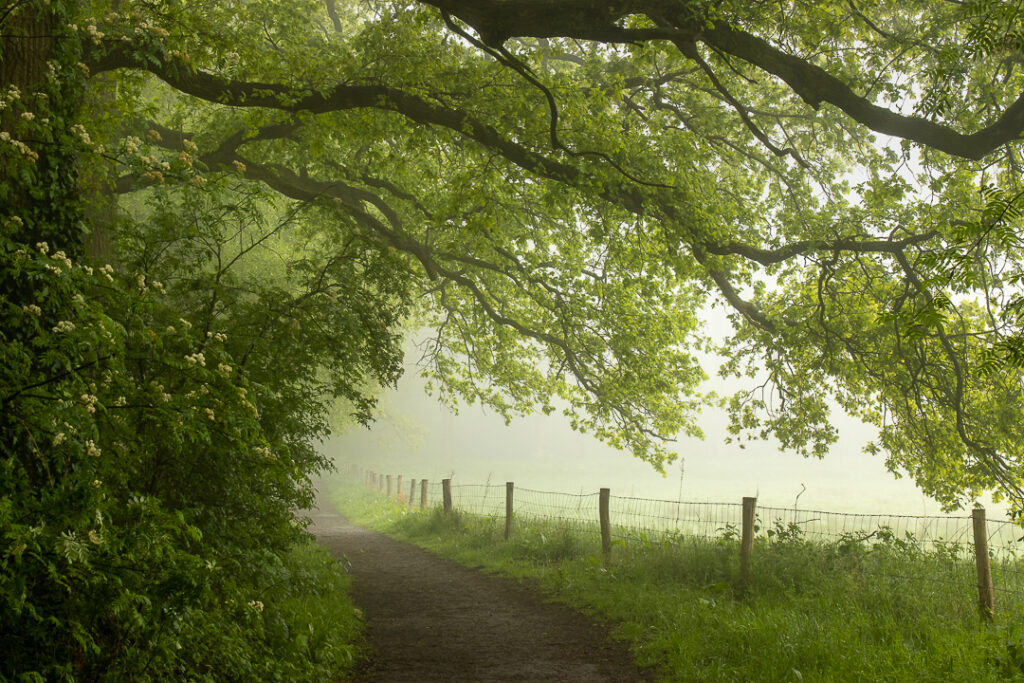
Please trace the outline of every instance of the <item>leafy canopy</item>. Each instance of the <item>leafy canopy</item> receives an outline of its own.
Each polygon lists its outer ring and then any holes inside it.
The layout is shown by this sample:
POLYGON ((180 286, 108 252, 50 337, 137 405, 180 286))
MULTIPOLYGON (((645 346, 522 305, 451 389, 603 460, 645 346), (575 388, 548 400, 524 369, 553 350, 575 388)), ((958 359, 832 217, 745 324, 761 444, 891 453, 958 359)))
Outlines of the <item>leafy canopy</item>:
POLYGON ((116 14, 94 13, 101 37, 87 43, 84 63, 92 76, 115 74, 119 121, 106 127, 118 192, 160 185, 162 192, 194 193, 195 178, 233 174, 315 212, 306 253, 328 259, 337 244, 384 253, 436 332, 425 355, 441 395, 484 401, 509 415, 533 409, 565 410, 576 425, 661 467, 673 455, 664 440, 681 431, 696 435, 704 374, 696 354, 710 346, 701 321, 709 306, 726 306, 736 330, 724 345, 725 372, 750 376, 757 389, 727 399, 736 434, 775 435, 786 448, 821 456, 836 437, 828 419, 830 400, 877 426, 890 469, 907 469, 924 490, 953 506, 989 488, 1020 499, 1020 406, 1018 140, 1023 127, 1020 2, 709 3, 672 0, 436 0, 422 2, 121 3, 116 14), (147 130, 160 132, 146 155, 129 153, 121 143, 126 132, 142 138, 147 130), (178 163, 184 153, 191 167, 171 178, 153 164, 178 163))
POLYGON ((1020 494, 1019 406, 1017 141, 1024 124, 1020 85, 1021 15, 1017 2, 715 3, 669 1, 438 0, 418 3, 347 2, 121 4, 116 14, 95 13, 101 37, 85 45, 90 77, 112 72, 124 83, 115 96, 122 119, 107 128, 119 193, 157 184, 192 193, 189 177, 231 173, 309 207, 320 216, 307 252, 327 258, 336 244, 388 253, 436 332, 426 355, 441 394, 481 400, 506 413, 564 408, 575 424, 660 466, 673 455, 663 440, 680 431, 697 434, 703 372, 695 354, 710 344, 700 322, 708 306, 727 306, 734 323, 725 371, 751 375, 758 390, 728 399, 736 433, 777 436, 785 447, 821 456, 835 437, 827 408, 832 400, 881 429, 876 447, 931 494, 952 505, 988 488, 1020 494), (143 160, 118 146, 128 130, 141 138, 146 130, 162 132, 143 160), (155 176, 152 164, 175 163, 184 152, 194 166, 180 177, 155 176))

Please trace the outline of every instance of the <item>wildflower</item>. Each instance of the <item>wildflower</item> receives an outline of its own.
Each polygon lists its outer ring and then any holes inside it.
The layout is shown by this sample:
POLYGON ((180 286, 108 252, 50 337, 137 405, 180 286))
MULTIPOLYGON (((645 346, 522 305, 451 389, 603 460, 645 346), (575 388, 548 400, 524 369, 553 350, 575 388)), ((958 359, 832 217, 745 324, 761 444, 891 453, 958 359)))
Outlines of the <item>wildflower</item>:
POLYGON ((101 455, 101 449, 96 446, 92 440, 86 440, 86 454, 91 457, 97 457, 101 455))
POLYGON ((93 43, 98 45, 105 34, 97 29, 96 25, 90 24, 86 29, 90 36, 93 43))
POLYGON ((190 139, 183 139, 183 146, 187 152, 194 153, 198 151, 198 146, 190 139))
POLYGON ((23 226, 24 225, 23 221, 20 216, 15 215, 9 217, 9 220, 19 226, 23 226))
POLYGON ((90 137, 84 126, 81 124, 76 124, 71 126, 70 130, 77 135, 84 144, 91 146, 92 142, 90 137))
POLYGON ((253 600, 248 603, 249 607, 258 612, 263 612, 264 605, 261 601, 257 600, 253 600))
POLYGON ((242 162, 238 160, 234 160, 232 163, 238 172, 244 174, 246 170, 246 165, 242 162))
POLYGON ((21 118, 28 121, 32 121, 35 117, 35 114, 31 112, 26 112, 21 113, 21 118))
POLYGON ((52 258, 57 261, 58 261, 67 268, 71 269, 73 265, 71 259, 67 257, 64 251, 60 250, 53 254, 52 258))
POLYGON ((164 182, 164 177, 162 173, 158 171, 149 171, 144 174, 145 179, 158 183, 164 182))
POLYGON ((226 377, 230 376, 232 372, 232 366, 222 363, 218 365, 218 371, 226 377))
POLYGON ((226 341, 227 337, 224 333, 222 333, 218 332, 213 335, 214 339, 217 341, 222 343, 226 341))
POLYGON ((162 141, 162 137, 159 132, 154 129, 149 129, 146 134, 147 138, 155 142, 159 142, 162 141))
POLYGON ((194 365, 205 366, 205 358, 202 352, 197 352, 197 353, 185 356, 185 360, 187 361, 189 365, 194 365))
POLYGON ((138 150, 139 144, 141 144, 141 140, 137 137, 133 136, 127 136, 124 141, 124 145, 126 153, 131 154, 135 154, 138 150))
POLYGON ((215 419, 215 415, 214 411, 210 408, 206 407, 208 408, 205 408, 205 412, 209 420, 214 421, 215 419))
POLYGON ((40 307, 34 304, 30 304, 22 307, 25 312, 32 314, 36 316, 41 316, 41 311, 40 307))
POLYGON ((24 143, 18 140, 11 140, 11 144, 17 148, 22 155, 31 161, 34 162, 38 160, 38 154, 24 143))
POLYGON ((90 414, 94 414, 96 409, 95 406, 98 400, 96 396, 91 394, 82 394, 80 398, 87 410, 90 414))
POLYGON ((166 37, 170 35, 168 31, 162 27, 156 26, 146 26, 150 31, 162 37, 166 37))
POLYGON ((51 329, 55 333, 63 333, 72 331, 75 329, 75 325, 70 321, 65 320, 60 322, 51 329))
POLYGON ((64 432, 58 432, 54 437, 52 442, 53 446, 58 446, 64 442, 66 438, 64 432))
POLYGON ((189 321, 183 318, 179 318, 179 320, 186 328, 187 329, 191 329, 192 325, 189 321))
POLYGON ((39 242, 35 245, 38 250, 43 254, 48 254, 49 250, 49 246, 47 242, 39 242))
MULTIPOLYGON (((98 532, 94 529, 90 529, 88 533, 88 538, 93 544, 98 545, 102 543, 102 539, 98 532)), ((95 481, 99 481, 95 479, 94 484, 95 486, 95 481)))

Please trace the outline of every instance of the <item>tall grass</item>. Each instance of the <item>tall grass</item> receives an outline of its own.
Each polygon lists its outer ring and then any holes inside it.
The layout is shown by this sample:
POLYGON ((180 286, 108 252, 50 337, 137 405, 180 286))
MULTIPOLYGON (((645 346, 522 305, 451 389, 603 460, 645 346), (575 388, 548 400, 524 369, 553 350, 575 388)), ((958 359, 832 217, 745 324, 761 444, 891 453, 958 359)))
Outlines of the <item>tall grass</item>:
POLYGON ((995 626, 979 620, 970 567, 951 550, 924 551, 910 540, 884 536, 869 545, 849 537, 832 543, 807 542, 796 529, 778 527, 755 543, 753 583, 741 597, 734 588, 738 581, 738 543, 731 533, 712 540, 668 534, 651 539, 641 534, 615 543, 611 565, 604 567, 597 529, 585 524, 517 519, 511 540, 504 541, 504 520, 439 511, 412 512, 358 486, 340 487, 334 495, 349 518, 466 564, 510 576, 536 579, 545 593, 613 624, 616 635, 629 641, 639 665, 652 667, 664 681, 991 681, 1024 680, 1024 617, 1016 607, 1002 605, 995 626))

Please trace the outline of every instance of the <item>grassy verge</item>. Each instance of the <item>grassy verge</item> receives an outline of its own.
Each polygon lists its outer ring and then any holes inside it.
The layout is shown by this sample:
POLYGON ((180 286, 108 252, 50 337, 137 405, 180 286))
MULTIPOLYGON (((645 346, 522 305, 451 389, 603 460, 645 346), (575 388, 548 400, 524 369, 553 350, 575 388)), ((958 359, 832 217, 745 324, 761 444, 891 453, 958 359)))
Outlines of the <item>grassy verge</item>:
POLYGON ((980 623, 971 593, 971 574, 958 574, 952 586, 950 573, 964 568, 939 555, 923 553, 897 540, 868 546, 852 542, 828 544, 806 542, 796 535, 776 534, 755 546, 755 580, 745 596, 736 596, 737 546, 735 539, 663 538, 616 544, 612 566, 602 565, 598 535, 586 527, 518 519, 512 540, 503 540, 504 520, 439 512, 413 513, 359 486, 338 486, 334 495, 340 509, 351 519, 460 562, 510 576, 535 578, 550 596, 617 624, 616 635, 631 641, 638 664, 655 667, 666 681, 987 681, 1024 680, 1024 619, 1019 612, 1001 612, 996 626, 980 623))
POLYGON ((275 654, 280 671, 294 673, 290 680, 335 681, 346 678, 356 660, 361 627, 356 610, 349 597, 351 579, 335 559, 312 541, 295 547, 286 555, 280 568, 280 580, 269 586, 261 597, 257 629, 268 649, 275 654))

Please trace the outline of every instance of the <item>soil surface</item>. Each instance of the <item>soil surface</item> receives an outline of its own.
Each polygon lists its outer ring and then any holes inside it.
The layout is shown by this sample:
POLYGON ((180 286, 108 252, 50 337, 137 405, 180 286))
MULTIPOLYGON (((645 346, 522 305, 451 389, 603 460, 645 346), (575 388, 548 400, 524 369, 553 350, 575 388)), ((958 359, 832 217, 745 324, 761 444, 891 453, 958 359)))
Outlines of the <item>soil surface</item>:
POLYGON ((356 672, 356 680, 393 682, 464 681, 635 681, 648 679, 634 667, 627 646, 609 638, 608 630, 566 606, 545 602, 532 588, 520 582, 475 571, 350 523, 340 515, 322 510, 311 515, 319 543, 348 566, 353 577, 353 600, 364 613, 369 655, 356 672))

